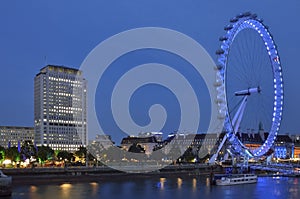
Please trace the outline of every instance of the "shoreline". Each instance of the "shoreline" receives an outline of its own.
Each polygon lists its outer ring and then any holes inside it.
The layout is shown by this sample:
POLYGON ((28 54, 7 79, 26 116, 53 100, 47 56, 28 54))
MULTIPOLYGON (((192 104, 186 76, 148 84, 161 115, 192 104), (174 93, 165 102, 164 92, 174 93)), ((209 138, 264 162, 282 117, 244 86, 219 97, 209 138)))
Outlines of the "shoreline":
POLYGON ((193 177, 200 176, 205 176, 209 177, 209 173, 204 173, 198 174, 200 173, 182 172, 163 172, 161 173, 153 173, 149 174, 145 173, 144 174, 138 173, 119 173, 101 174, 97 174, 77 175, 73 176, 67 175, 52 175, 30 176, 13 176, 12 186, 29 185, 39 185, 52 184, 75 183, 90 183, 94 182, 122 180, 135 179, 139 178, 141 179, 151 177, 159 177, 157 178, 166 177, 180 177, 195 176, 193 177))
MULTIPOLYGON (((20 186, 33 185, 31 186, 44 185, 62 184, 69 183, 100 183, 104 181, 109 181, 109 182, 126 180, 137 179, 142 179, 150 177, 153 178, 157 177, 158 178, 175 178, 182 177, 180 178, 193 177, 206 177, 210 178, 210 173, 183 172, 163 172, 159 173, 113 173, 96 174, 76 175, 72 176, 68 175, 37 175, 17 176, 13 176, 12 181, 12 187, 20 186)), ((297 178, 300 176, 273 175, 275 174, 257 174, 257 176, 263 178, 268 177, 279 178, 284 177, 297 178)), ((213 173, 216 174, 218 173, 213 173)))
POLYGON ((99 182, 107 180, 111 181, 115 180, 119 180, 136 178, 159 177, 168 177, 205 176, 209 176, 213 173, 223 173, 222 168, 218 167, 205 166, 201 165, 200 166, 194 165, 185 166, 179 165, 171 165, 159 170, 150 172, 140 172, 142 173, 133 172, 129 173, 116 170, 106 167, 89 167, 67 168, 48 168, 6 169, 2 169, 3 173, 9 176, 12 176, 12 186, 32 185, 51 184, 74 183, 87 182, 99 182))
MULTIPOLYGON (((135 172, 124 172, 116 170, 106 167, 84 167, 62 168, 46 168, 8 169, 2 169, 3 173, 9 176, 12 176, 12 186, 33 185, 62 184, 65 183, 88 183, 105 181, 124 180, 129 180, 135 178, 159 177, 157 178, 166 177, 193 177, 206 176, 211 178, 213 174, 224 174, 224 170, 222 167, 205 165, 171 165, 157 171, 147 172, 143 172, 139 173, 135 172)), ((276 173, 256 172, 257 177, 300 177, 300 176, 291 176, 276 173)))

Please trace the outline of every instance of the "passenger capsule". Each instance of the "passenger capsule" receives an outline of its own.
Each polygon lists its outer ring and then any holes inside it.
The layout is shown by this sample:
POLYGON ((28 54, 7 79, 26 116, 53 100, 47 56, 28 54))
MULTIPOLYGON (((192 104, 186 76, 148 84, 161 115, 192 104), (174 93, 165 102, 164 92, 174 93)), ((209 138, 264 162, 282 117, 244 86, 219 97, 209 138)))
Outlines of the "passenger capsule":
POLYGON ((234 27, 231 25, 229 25, 225 27, 225 28, 223 29, 227 31, 232 29, 234 27))
POLYGON ((245 16, 243 15, 245 14, 241 13, 237 15, 236 18, 243 18, 245 16))
POLYGON ((252 14, 252 16, 250 16, 254 19, 257 18, 257 14, 252 14))
POLYGON ((229 37, 223 36, 219 38, 219 41, 224 41, 228 39, 228 38, 229 37))
POLYGON ((219 70, 221 70, 223 67, 223 65, 219 64, 215 66, 217 67, 216 68, 219 70))
POLYGON ((263 21, 263 19, 257 19, 257 22, 258 20, 261 24, 263 21))
POLYGON ((235 17, 231 19, 230 18, 230 22, 234 23, 238 21, 239 19, 235 17))
POLYGON ((219 55, 223 54, 225 51, 222 49, 220 49, 216 51, 216 54, 219 55))
POLYGON ((251 16, 251 12, 245 12, 243 15, 246 17, 251 16))

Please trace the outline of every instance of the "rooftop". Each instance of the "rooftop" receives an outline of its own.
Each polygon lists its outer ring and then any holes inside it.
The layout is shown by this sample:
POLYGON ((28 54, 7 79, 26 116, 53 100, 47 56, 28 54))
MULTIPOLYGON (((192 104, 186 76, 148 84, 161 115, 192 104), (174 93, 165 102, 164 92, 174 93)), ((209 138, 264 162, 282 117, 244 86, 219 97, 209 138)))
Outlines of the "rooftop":
POLYGON ((0 129, 24 129, 33 130, 34 128, 35 127, 21 126, 0 126, 0 129))
POLYGON ((46 65, 46 66, 40 69, 41 70, 48 68, 50 68, 53 67, 51 68, 63 69, 76 71, 76 72, 80 70, 78 69, 69 67, 61 65, 46 65))
POLYGON ((132 144, 147 143, 157 143, 156 137, 155 136, 151 136, 149 137, 127 137, 122 139, 121 144, 132 144))
POLYGON ((65 73, 77 75, 81 75, 82 73, 82 71, 78 69, 64 66, 54 65, 46 65, 45 67, 41 68, 39 73, 38 72, 37 76, 40 74, 43 74, 49 71, 52 71, 65 73))

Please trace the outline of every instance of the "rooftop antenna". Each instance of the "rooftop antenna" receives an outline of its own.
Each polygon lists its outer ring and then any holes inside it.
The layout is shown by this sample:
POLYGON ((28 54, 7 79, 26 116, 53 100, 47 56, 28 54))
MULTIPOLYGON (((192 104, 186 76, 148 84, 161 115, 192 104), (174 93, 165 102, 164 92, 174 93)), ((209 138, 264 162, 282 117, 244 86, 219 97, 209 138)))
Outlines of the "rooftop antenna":
POLYGON ((45 54, 44 58, 44 62, 45 66, 48 64, 47 61, 47 56, 45 54))

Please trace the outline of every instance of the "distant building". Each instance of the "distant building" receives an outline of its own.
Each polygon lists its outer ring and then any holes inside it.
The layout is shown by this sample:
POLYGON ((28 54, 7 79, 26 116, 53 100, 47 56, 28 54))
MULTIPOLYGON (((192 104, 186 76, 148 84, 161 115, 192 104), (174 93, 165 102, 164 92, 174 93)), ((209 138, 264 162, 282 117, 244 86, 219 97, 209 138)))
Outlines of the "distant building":
POLYGON ((163 133, 161 132, 141 132, 143 133, 139 133, 138 136, 139 137, 149 137, 154 136, 158 142, 162 142, 163 140, 163 133))
POLYGON ((215 153, 217 150, 218 145, 220 144, 225 134, 223 133, 218 134, 216 133, 200 133, 198 134, 189 134, 184 137, 185 142, 190 143, 190 147, 204 150, 204 148, 206 152, 210 154, 213 153, 215 153))
MULTIPOLYGON (((291 139, 289 135, 282 135, 278 135, 272 148, 270 152, 273 153, 273 158, 283 158, 300 157, 300 138, 299 136, 295 138, 295 142, 291 139)), ((182 140, 186 142, 191 143, 191 147, 194 149, 205 149, 205 152, 209 152, 211 154, 215 153, 225 134, 224 132, 220 134, 190 134, 183 137, 182 136, 182 140)), ((256 133, 251 132, 245 133, 241 133, 239 132, 236 134, 238 138, 245 146, 251 150, 255 149, 262 146, 264 142, 267 138, 269 134, 261 131, 256 133)), ((226 149, 230 143, 228 142, 224 146, 219 153, 219 156, 221 157, 226 154, 226 149)), ((180 142, 180 139, 177 141, 180 142)))
POLYGON ((158 145, 158 141, 157 141, 155 136, 145 137, 133 137, 129 136, 127 137, 122 139, 121 144, 122 149, 128 151, 131 146, 135 145, 139 145, 145 150, 145 154, 149 155, 152 153, 155 146, 158 145))
POLYGON ((0 146, 2 146, 6 148, 15 146, 16 148, 20 142, 21 145, 24 141, 32 141, 30 142, 34 143, 34 128, 32 127, 26 127, 8 126, 0 126, 0 146))
MULTIPOLYGON (((219 133, 221 134, 213 133, 186 134, 182 134, 176 133, 178 134, 170 134, 169 136, 164 143, 163 148, 163 150, 165 154, 169 154, 176 144, 178 146, 181 154, 182 154, 188 149, 186 148, 191 148, 192 152, 200 158, 206 157, 207 155, 211 155, 215 153, 225 134, 226 133, 219 133)), ((224 150, 219 151, 222 155, 224 154, 224 150)))
MULTIPOLYGON (((274 144, 270 150, 271 153, 269 154, 270 156, 273 152, 273 157, 276 158, 292 158, 294 155, 294 144, 292 140, 289 135, 285 135, 279 134, 278 136, 277 134, 274 144)), ((253 150, 262 146, 265 141, 268 137, 270 133, 264 132, 260 132, 256 133, 238 133, 237 135, 238 137, 245 146, 250 149, 253 150)))
POLYGON ((45 145, 50 147, 55 150, 77 151, 78 147, 87 145, 87 81, 84 79, 80 70, 63 66, 48 65, 41 69, 34 79, 34 111, 35 133, 35 141, 37 145, 45 145))
POLYGON ((283 158, 283 159, 287 158, 291 158, 293 157, 294 149, 294 144, 292 140, 289 136, 290 135, 277 135, 276 140, 274 146, 274 158, 283 158))
MULTIPOLYGON (((293 141, 289 135, 288 134, 284 135, 282 134, 278 134, 276 137, 276 139, 273 145, 269 151, 268 155, 272 155, 273 158, 282 158, 280 159, 293 158, 294 156, 294 145, 293 141)), ((250 149, 252 149, 260 147, 267 139, 269 135, 270 134, 266 132, 262 134, 261 141, 259 141, 259 139, 258 134, 255 134, 255 138, 252 138, 252 146, 256 146, 255 145, 257 146, 250 149), (254 143, 256 142, 257 144, 254 143)), ((245 146, 249 147, 249 145, 245 144, 245 146)))
POLYGON ((298 134, 296 135, 292 135, 290 136, 294 144, 293 157, 296 158, 300 158, 300 135, 298 134))
POLYGON ((107 149, 115 144, 114 143, 112 140, 110 135, 98 134, 97 134, 94 140, 90 140, 89 142, 89 146, 90 145, 94 147, 98 149, 97 150, 107 149))
POLYGON ((97 134, 93 140, 89 140, 89 144, 87 147, 88 151, 96 158, 99 160, 103 160, 102 158, 106 159, 106 157, 103 157, 108 155, 104 153, 106 153, 108 149, 111 150, 110 148, 114 146, 114 142, 112 140, 110 135, 101 134, 97 134))
MULTIPOLYGON (((177 147, 179 151, 179 155, 184 153, 188 149, 196 156, 201 159, 212 155, 217 152, 217 150, 223 139, 225 135, 224 131, 223 133, 217 133, 185 134, 176 133, 174 134, 170 134, 167 139, 160 141, 157 140, 156 136, 152 133, 143 133, 138 136, 129 136, 123 139, 121 143, 123 149, 127 150, 134 144, 138 144, 144 148, 147 154, 151 154, 153 150, 162 149, 163 153, 167 155, 171 153, 177 147)), ((271 155, 275 158, 300 158, 300 136, 292 136, 279 134, 276 139, 272 148, 268 151, 267 156, 271 155)), ((241 142, 248 148, 252 150, 256 149, 262 146, 269 134, 269 133, 262 131, 256 132, 250 132, 244 133, 238 132, 236 135, 241 142)), ((229 155, 227 150, 231 145, 229 141, 226 141, 223 147, 219 152, 218 157, 220 160, 228 158, 225 156, 229 155)))
POLYGON ((261 147, 264 141, 264 134, 260 133, 237 133, 237 136, 242 143, 248 148, 251 150, 253 150, 257 148, 261 147))

